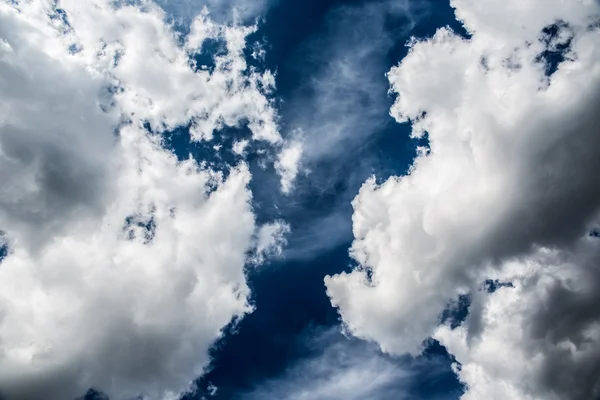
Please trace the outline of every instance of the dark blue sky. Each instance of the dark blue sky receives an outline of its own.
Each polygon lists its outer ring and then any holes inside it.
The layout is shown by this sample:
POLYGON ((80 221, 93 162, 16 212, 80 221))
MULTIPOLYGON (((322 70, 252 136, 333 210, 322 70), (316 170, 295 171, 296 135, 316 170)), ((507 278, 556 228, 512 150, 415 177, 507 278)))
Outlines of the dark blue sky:
MULTIPOLYGON (((334 124, 345 124, 344 118, 352 116, 346 136, 325 141, 323 145, 339 146, 339 151, 328 151, 326 155, 305 160, 305 165, 312 173, 299 176, 293 196, 282 195, 278 189, 279 181, 272 167, 261 168, 256 153, 258 145, 253 144, 246 159, 251 167, 255 210, 260 223, 279 217, 288 222, 292 230, 286 250, 281 258, 258 268, 248 267, 248 277, 255 311, 229 327, 224 335, 211 349, 212 361, 208 373, 198 381, 198 391, 185 396, 185 400, 208 398, 221 399, 241 399, 265 385, 285 379, 287 372, 327 351, 326 347, 342 343, 344 351, 370 346, 368 352, 379 352, 372 344, 344 337, 341 333, 340 319, 325 293, 324 276, 348 270, 353 266, 347 252, 352 240, 352 209, 350 203, 364 181, 374 173, 380 180, 406 171, 415 153, 416 142, 407 138, 411 127, 397 124, 387 113, 393 100, 387 93, 388 84, 385 73, 407 53, 406 42, 410 36, 429 37, 439 27, 449 25, 457 31, 461 31, 447 0, 412 1, 411 18, 402 13, 389 12, 384 6, 388 2, 345 0, 279 0, 268 12, 258 31, 248 41, 263 43, 267 52, 265 63, 256 62, 256 67, 276 71, 278 108, 282 133, 289 136, 296 128, 313 130, 330 121, 328 115, 318 108, 322 101, 333 102, 334 124), (359 68, 360 81, 344 81, 333 68, 340 59, 346 59, 350 68, 359 68), (340 86, 333 91, 324 92, 313 76, 336 80, 340 86), (334 332, 324 341, 309 340, 323 332, 334 332), (364 54, 363 59, 352 60, 354 52, 364 54), (211 396, 213 386, 219 389, 211 396), (337 101, 345 105, 336 108, 337 101)), ((385 390, 382 398, 393 398, 399 389, 408 393, 410 399, 458 399, 463 389, 450 368, 451 360, 443 347, 430 340, 422 356, 415 359, 407 356, 395 358, 379 353, 382 359, 414 374, 409 381, 401 380, 385 390)), ((243 130, 229 129, 220 133, 225 144, 215 159, 211 143, 190 144, 184 128, 168 135, 172 148, 182 158, 190 152, 198 159, 208 159, 222 167, 235 163, 237 157, 227 150, 234 139, 249 134, 243 130)), ((213 43, 208 52, 219 51, 219 43, 213 43)), ((210 55, 197 61, 210 64, 210 55)))
MULTIPOLYGON (((306 338, 328 329, 341 330, 339 316, 326 297, 323 276, 348 270, 353 265, 347 253, 352 239, 350 202, 363 182, 373 173, 380 179, 405 172, 413 157, 416 143, 408 138, 409 127, 396 124, 387 113, 393 99, 387 95, 386 72, 406 54, 406 41, 410 36, 425 37, 432 35, 438 27, 449 25, 460 31, 448 1, 415 2, 414 13, 418 18, 411 23, 404 15, 361 15, 361 10, 374 4, 360 1, 320 0, 296 1, 280 0, 268 13, 259 30, 250 39, 265 43, 267 52, 266 67, 277 72, 277 96, 283 134, 289 133, 300 118, 311 118, 310 113, 299 116, 296 105, 319 95, 307 82, 330 62, 335 53, 330 47, 343 37, 351 55, 353 43, 360 47, 360 29, 394 39, 381 47, 374 43, 365 78, 381 89, 375 104, 357 104, 355 114, 365 113, 375 121, 376 129, 357 140, 345 140, 343 155, 324 157, 309 161, 312 173, 306 176, 300 175, 294 195, 286 198, 277 191, 277 178, 272 169, 263 170, 254 163, 252 153, 248 158, 252 165, 254 194, 258 219, 266 221, 278 216, 291 223, 292 231, 284 257, 258 269, 248 269, 248 275, 255 311, 227 330, 223 338, 216 343, 211 351, 213 359, 209 372, 198 382, 199 390, 185 399, 200 399, 209 394, 212 384, 218 388, 212 399, 237 399, 269 382, 283 377, 286 371, 325 350, 308 344, 306 338), (324 220, 336 226, 323 227, 316 223, 324 220), (381 24, 375 30, 369 25, 381 24)), ((388 358, 403 368, 416 371, 411 383, 397 382, 409 390, 412 399, 457 399, 463 390, 450 368, 450 360, 444 349, 432 341, 422 356, 414 360, 409 357, 388 358)), ((184 154, 191 149, 182 142, 173 145, 184 154)), ((336 341, 355 341, 338 334, 336 341)), ((240 133, 227 132, 232 138, 240 133)), ((222 154, 223 159, 234 156, 222 154)), ((354 92, 361 88, 349 88, 354 92)))

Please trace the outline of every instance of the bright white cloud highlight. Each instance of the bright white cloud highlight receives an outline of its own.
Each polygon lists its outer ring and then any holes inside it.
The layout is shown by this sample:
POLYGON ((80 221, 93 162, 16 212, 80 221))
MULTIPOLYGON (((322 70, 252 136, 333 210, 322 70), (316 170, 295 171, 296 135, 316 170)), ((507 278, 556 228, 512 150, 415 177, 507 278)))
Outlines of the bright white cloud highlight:
POLYGON ((303 146, 301 142, 295 141, 291 141, 281 150, 275 163, 275 167, 280 177, 282 192, 288 194, 293 189, 295 180, 299 171, 303 150, 303 146))
POLYGON ((215 171, 192 159, 180 161, 164 147, 159 132, 191 123, 198 138, 207 139, 222 126, 238 126, 246 121, 254 139, 275 143, 280 140, 268 93, 274 82, 270 73, 260 74, 247 68, 242 52, 246 35, 255 28, 215 25, 204 13, 195 20, 189 38, 179 37, 163 20, 162 10, 153 5, 114 7, 109 0, 67 1, 40 1, 0 2, 0 192, 0 227, 10 252, 0 264, 0 389, 8 400, 62 400, 81 395, 92 386, 117 400, 130 399, 140 394, 155 400, 185 389, 202 371, 208 360, 207 350, 227 323, 251 310, 243 268, 249 254, 269 255, 282 241, 283 228, 256 226, 248 185, 251 175, 243 162, 227 171, 215 171), (196 70, 191 60, 208 36, 226 42, 227 53, 216 58, 214 70, 196 70), (154 135, 142 128, 145 122, 151 123, 154 135))
POLYGON ((261 74, 248 67, 243 55, 247 35, 253 32, 257 27, 229 26, 217 25, 209 20, 206 12, 199 15, 192 23, 191 31, 185 39, 163 22, 165 16, 161 9, 148 3, 146 12, 140 12, 138 7, 126 6, 116 8, 107 1, 91 1, 95 6, 90 12, 90 2, 74 0, 62 0, 61 5, 67 12, 75 44, 82 50, 76 55, 80 60, 100 71, 108 71, 118 89, 114 99, 125 114, 149 122, 153 128, 160 131, 191 123, 195 140, 211 139, 214 131, 225 126, 237 126, 245 117, 254 139, 278 142, 280 138, 275 120, 275 112, 270 101, 265 95, 274 88, 274 80, 270 71, 261 74), (208 38, 221 40, 225 42, 226 54, 214 58, 214 70, 194 69, 191 64, 195 63, 193 56, 202 51, 202 44, 208 38), (177 44, 185 40, 183 47, 177 44))
POLYGON ((287 242, 286 236, 291 230, 289 225, 283 221, 279 220, 272 223, 262 225, 257 231, 254 239, 255 243, 254 244, 255 252, 252 261, 256 264, 261 264, 268 258, 276 257, 281 255, 287 242))
POLYGON ((598 170, 600 86, 600 4, 592 0, 515 0, 500 2, 489 0, 455 0, 451 2, 472 39, 465 39, 443 27, 429 40, 413 41, 408 56, 387 75, 397 97, 390 114, 399 122, 413 122, 413 136, 428 135, 431 151, 420 151, 408 176, 392 177, 380 186, 370 179, 354 200, 353 232, 356 237, 350 252, 362 267, 351 273, 326 278, 327 291, 351 332, 378 342, 385 351, 418 353, 421 341, 436 331, 440 314, 449 300, 464 292, 474 292, 471 318, 461 329, 438 328, 436 335, 466 365, 459 375, 469 388, 464 399, 588 399, 600 395, 600 387, 584 372, 599 365, 599 314, 591 311, 593 295, 584 283, 597 275, 597 264, 581 261, 598 255, 600 242, 593 240, 582 247, 600 206, 598 170), (486 296, 476 291, 484 280, 494 275, 509 274, 517 289, 504 288, 486 296), (553 314, 579 313, 582 307, 589 307, 574 320, 556 318, 554 324, 546 323, 553 314), (564 49, 565 60, 551 77, 546 76, 550 65, 564 49), (531 264, 536 264, 535 279, 529 277, 531 264), (559 257, 540 257, 548 251, 559 257))

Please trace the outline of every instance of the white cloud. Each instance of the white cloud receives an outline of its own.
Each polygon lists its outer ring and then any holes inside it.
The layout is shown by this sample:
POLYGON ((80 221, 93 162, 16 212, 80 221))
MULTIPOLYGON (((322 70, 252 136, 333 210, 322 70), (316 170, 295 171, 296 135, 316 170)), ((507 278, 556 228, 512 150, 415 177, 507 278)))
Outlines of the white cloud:
POLYGON ((202 13, 193 21, 191 31, 185 40, 184 47, 178 46, 178 41, 182 39, 163 21, 164 15, 161 9, 149 3, 147 12, 140 12, 138 7, 124 6, 115 9, 110 2, 103 0, 91 1, 96 6, 90 11, 90 2, 74 0, 63 0, 60 5, 67 11, 77 44, 82 49, 76 56, 93 68, 108 74, 121 89, 115 96, 118 105, 125 114, 149 122, 153 128, 160 131, 189 123, 193 126, 194 140, 211 139, 214 131, 224 126, 236 126, 246 117, 253 139, 280 142, 274 107, 265 95, 273 89, 274 81, 269 70, 261 74, 248 67, 243 55, 247 35, 255 31, 256 26, 216 25, 207 19, 207 13, 202 13), (190 67, 191 57, 202 50, 202 42, 208 38, 225 40, 227 53, 214 58, 214 71, 201 70, 195 71, 190 67))
POLYGON ((299 171, 301 160, 303 153, 303 146, 301 142, 296 141, 292 141, 287 143, 285 147, 281 150, 275 163, 275 168, 280 176, 282 192, 287 194, 292 190, 297 175, 299 171))
POLYGON ((262 225, 257 231, 254 239, 255 241, 254 247, 255 251, 252 261, 257 264, 260 264, 264 262, 266 258, 276 257, 281 255, 284 247, 287 243, 286 235, 291 231, 289 224, 279 220, 272 223, 262 225))
MULTIPOLYGON (((591 0, 564 1, 527 0, 496 1, 454 0, 452 6, 473 38, 465 40, 447 29, 440 29, 432 39, 412 42, 408 56, 388 74, 393 91, 399 94, 390 113, 400 122, 413 122, 413 136, 428 135, 431 151, 419 153, 408 176, 391 178, 380 186, 369 179, 354 201, 352 254, 362 267, 350 273, 326 278, 328 294, 352 333, 378 342, 386 352, 418 352, 421 341, 435 331, 443 307, 458 294, 475 290, 495 271, 504 271, 517 259, 522 266, 537 260, 540 280, 548 277, 556 263, 537 254, 545 248, 572 256, 572 263, 558 263, 559 270, 576 269, 574 286, 578 286, 594 264, 577 262, 581 257, 580 238, 586 236, 600 205, 600 180, 596 172, 600 147, 597 111, 600 106, 600 31, 595 27, 600 16, 600 4, 591 0), (564 61, 550 78, 542 54, 562 47, 570 47, 564 61), (555 24, 557 34, 552 39, 544 28, 555 24)), ((584 365, 598 367, 598 314, 586 313, 579 324, 560 323, 559 341, 545 340, 543 346, 528 350, 536 335, 544 336, 554 330, 543 323, 545 306, 561 304, 554 301, 561 295, 570 313, 580 310, 573 299, 582 294, 569 286, 564 278, 557 279, 556 285, 567 289, 550 291, 546 299, 520 289, 503 289, 490 296, 474 295, 473 314, 482 316, 456 331, 439 330, 437 335, 467 366, 460 376, 470 385, 465 398, 582 399, 599 395, 595 381, 581 378, 584 365), (559 380, 551 367, 565 342, 570 362, 559 380), (510 372, 504 353, 525 365, 510 372), (536 315, 538 332, 526 329, 529 315, 536 315), (503 341, 506 322, 516 330, 503 341), (469 345, 461 343, 461 333, 472 339, 469 345), (572 339, 579 335, 588 341, 572 339), (539 359, 530 354, 547 355, 539 359)), ((512 275, 515 281, 526 279, 527 271, 524 266, 512 275)), ((538 293, 548 286, 531 284, 528 288, 538 293)), ((598 242, 592 242, 587 251, 598 254, 598 242)))
POLYGON ((184 49, 156 6, 113 8, 108 1, 61 1, 59 11, 53 1, 0 2, 0 196, 0 224, 11 253, 0 262, 0 389, 7 400, 68 399, 82 394, 91 386, 105 392, 115 400, 132 398, 141 393, 154 400, 185 389, 202 371, 208 360, 207 349, 221 333, 222 326, 252 310, 246 300, 249 293, 243 270, 249 253, 265 253, 281 240, 277 229, 257 227, 250 203, 252 197, 247 185, 252 176, 243 162, 226 172, 210 170, 192 159, 181 161, 163 147, 161 137, 141 128, 146 120, 158 131, 193 122, 206 139, 222 125, 236 126, 247 120, 254 139, 279 142, 275 115, 265 92, 269 76, 247 71, 242 52, 246 34, 254 28, 213 25, 204 15, 195 21, 195 30, 207 27, 205 37, 218 33, 227 43, 228 53, 217 59, 214 71, 193 71, 188 63, 188 54, 202 44, 200 38, 184 49))
POLYGON ((245 139, 236 142, 233 144, 232 149, 233 152, 238 155, 243 156, 246 154, 246 149, 249 143, 249 141, 245 139))

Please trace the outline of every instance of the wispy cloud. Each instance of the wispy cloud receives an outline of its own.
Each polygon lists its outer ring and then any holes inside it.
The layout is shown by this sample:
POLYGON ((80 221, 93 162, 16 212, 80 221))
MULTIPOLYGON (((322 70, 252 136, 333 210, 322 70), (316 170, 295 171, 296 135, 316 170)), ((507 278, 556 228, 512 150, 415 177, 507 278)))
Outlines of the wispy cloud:
MULTIPOLYGON (((361 151, 373 135, 380 133, 392 122, 388 112, 390 102, 385 74, 389 68, 388 53, 411 27, 413 17, 410 2, 376 1, 361 5, 343 6, 332 9, 325 17, 319 30, 298 47, 287 63, 291 75, 300 81, 281 108, 286 131, 284 135, 288 141, 296 143, 301 153, 296 152, 286 165, 285 183, 294 195, 289 204, 294 209, 293 201, 304 199, 318 199, 322 204, 318 210, 303 210, 304 215, 308 216, 314 211, 318 218, 311 219, 311 226, 302 226, 295 230, 295 236, 290 242, 288 257, 313 256, 322 250, 333 247, 351 239, 349 202, 370 170, 373 155, 361 151)), ((299 203, 300 208, 306 203, 299 203)))
POLYGON ((305 159, 316 162, 323 158, 338 157, 350 147, 359 143, 367 137, 382 128, 388 118, 387 112, 388 102, 385 74, 388 67, 386 57, 398 38, 406 34, 411 28, 411 10, 408 1, 393 2, 377 1, 357 6, 342 6, 331 11, 326 18, 321 34, 304 44, 298 52, 298 59, 302 58, 302 68, 311 72, 305 83, 299 87, 289 106, 291 116, 288 126, 300 128, 297 135, 306 142, 305 159), (390 28, 390 20, 402 19, 402 28, 390 28))
POLYGON ((411 385, 421 366, 410 364, 407 359, 394 358, 381 352, 375 344, 345 337, 336 327, 328 330, 310 330, 304 338, 302 345, 307 347, 311 355, 299 360, 277 378, 264 382, 250 392, 239 396, 239 400, 273 400, 277 399, 296 400, 362 400, 367 399, 390 400, 415 399, 411 394, 411 385))

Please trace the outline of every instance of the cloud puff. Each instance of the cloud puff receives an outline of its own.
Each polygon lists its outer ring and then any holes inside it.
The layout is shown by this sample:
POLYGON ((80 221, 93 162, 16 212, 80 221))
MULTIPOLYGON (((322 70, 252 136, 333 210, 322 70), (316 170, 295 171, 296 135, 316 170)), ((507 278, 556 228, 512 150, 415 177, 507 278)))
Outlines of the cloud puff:
POLYGON ((434 332, 447 302, 465 292, 481 293, 473 297, 472 316, 464 328, 439 332, 439 338, 457 352, 457 360, 470 364, 460 375, 470 388, 464 398, 594 398, 599 390, 594 381, 580 374, 584 366, 597 368, 598 314, 579 310, 591 303, 591 292, 578 290, 588 275, 596 276, 595 264, 582 261, 583 254, 599 252, 597 241, 591 241, 583 251, 579 241, 586 240, 600 206, 598 151, 600 147, 597 110, 600 106, 600 5, 595 1, 492 1, 454 0, 456 14, 472 37, 467 40, 444 27, 428 40, 411 42, 409 55, 387 75, 397 98, 390 114, 399 122, 412 122, 414 137, 428 136, 430 146, 421 150, 408 174, 377 185, 374 178, 365 183, 354 201, 352 254, 361 267, 350 273, 325 278, 328 293, 350 330, 358 336, 377 341, 385 351, 418 353, 421 341, 434 332), (477 291, 484 280, 516 263, 521 266, 511 276, 517 289, 504 288, 488 296, 477 291), (510 347, 515 360, 523 360, 523 367, 502 376, 505 346, 510 347), (524 286, 530 263, 538 263, 540 283, 524 286), (577 324, 564 317, 556 328, 547 324, 553 314, 564 315, 580 311, 577 324), (556 262, 538 255, 549 250, 569 257, 569 262, 556 262), (522 335, 501 340, 507 322, 522 335), (571 360, 558 380, 556 359, 571 360), (530 358, 529 343, 540 345, 533 352, 544 357, 530 358), (578 271, 567 278, 569 268, 578 271), (553 285, 544 283, 552 275, 553 285), (506 296, 519 299, 511 303, 506 296), (489 315, 503 315, 495 320, 489 315))
POLYGON ((275 143, 279 141, 274 111, 266 94, 273 76, 248 70, 242 55, 245 39, 252 27, 214 25, 204 13, 195 20, 189 38, 178 37, 164 21, 161 10, 149 3, 139 7, 125 6, 115 8, 110 1, 60 1, 36 1, 0 3, 0 198, 0 226, 8 253, 0 262, 0 390, 7 399, 71 399, 93 386, 117 400, 143 395, 152 400, 183 390, 201 373, 208 360, 207 350, 228 322, 250 311, 244 268, 248 254, 270 255, 281 245, 284 229, 280 223, 257 228, 250 203, 252 196, 247 186, 251 176, 243 162, 227 171, 214 171, 192 158, 181 161, 163 147, 161 131, 189 123, 206 140, 220 127, 248 124, 254 139, 275 143), (193 58, 208 36, 225 40, 228 52, 216 58, 213 70, 196 69, 193 58), (143 128, 147 122, 155 133, 143 128))
POLYGON ((282 220, 278 220, 274 222, 262 225, 257 231, 254 238, 254 246, 255 251, 251 260, 256 264, 262 264, 266 259, 281 256, 287 243, 286 235, 291 231, 290 226, 282 220))
POLYGON ((275 164, 276 170, 280 176, 282 192, 288 194, 293 189, 294 182, 299 170, 302 156, 303 148, 302 144, 300 142, 290 141, 281 151, 275 164))

